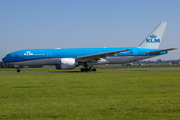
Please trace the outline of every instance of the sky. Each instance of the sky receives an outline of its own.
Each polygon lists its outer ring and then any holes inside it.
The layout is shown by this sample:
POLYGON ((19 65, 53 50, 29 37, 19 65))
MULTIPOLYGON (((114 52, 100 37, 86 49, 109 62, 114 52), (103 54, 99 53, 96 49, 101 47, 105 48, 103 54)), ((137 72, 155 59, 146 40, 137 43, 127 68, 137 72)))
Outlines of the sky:
POLYGON ((180 59, 180 42, 179 38, 180 32, 180 0, 28 0, 0 0, 0 61, 7 54, 14 51, 25 49, 70 48, 80 48, 103 47, 137 47, 153 30, 160 22, 167 22, 166 30, 165 30, 162 41, 160 45, 160 49, 174 48, 179 48, 178 50, 172 51, 165 55, 149 59, 151 60, 164 59, 170 60, 175 59, 180 59))

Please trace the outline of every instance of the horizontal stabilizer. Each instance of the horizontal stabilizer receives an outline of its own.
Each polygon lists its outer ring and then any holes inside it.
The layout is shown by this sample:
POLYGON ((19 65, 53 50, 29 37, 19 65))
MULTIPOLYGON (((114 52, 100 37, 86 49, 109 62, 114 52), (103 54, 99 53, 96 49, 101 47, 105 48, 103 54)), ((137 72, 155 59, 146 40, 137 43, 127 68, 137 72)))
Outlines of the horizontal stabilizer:
POLYGON ((178 48, 171 48, 169 49, 165 49, 157 51, 149 52, 145 52, 148 54, 153 54, 155 53, 166 52, 164 51, 168 52, 166 51, 176 50, 178 48))
POLYGON ((76 60, 83 62, 85 62, 93 60, 99 60, 101 58, 106 58, 108 56, 115 56, 115 54, 122 52, 129 51, 133 49, 124 49, 126 50, 122 50, 107 52, 102 53, 87 55, 79 57, 78 56, 76 60))

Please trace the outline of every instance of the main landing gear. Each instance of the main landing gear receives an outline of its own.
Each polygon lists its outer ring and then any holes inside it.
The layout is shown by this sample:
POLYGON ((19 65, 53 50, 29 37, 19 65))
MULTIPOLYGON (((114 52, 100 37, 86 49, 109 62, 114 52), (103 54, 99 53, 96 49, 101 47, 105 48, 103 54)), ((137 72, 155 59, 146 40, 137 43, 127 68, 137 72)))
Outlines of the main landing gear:
POLYGON ((87 68, 81 68, 81 72, 93 72, 91 71, 96 72, 96 68, 89 68, 85 67, 87 68))

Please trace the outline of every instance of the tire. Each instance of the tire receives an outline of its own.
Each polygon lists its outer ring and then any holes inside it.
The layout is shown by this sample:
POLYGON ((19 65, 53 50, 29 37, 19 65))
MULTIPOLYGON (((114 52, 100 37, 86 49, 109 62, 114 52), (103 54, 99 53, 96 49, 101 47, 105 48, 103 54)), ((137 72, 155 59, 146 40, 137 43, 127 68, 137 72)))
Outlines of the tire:
POLYGON ((84 72, 86 70, 83 68, 81 68, 81 72, 84 72))

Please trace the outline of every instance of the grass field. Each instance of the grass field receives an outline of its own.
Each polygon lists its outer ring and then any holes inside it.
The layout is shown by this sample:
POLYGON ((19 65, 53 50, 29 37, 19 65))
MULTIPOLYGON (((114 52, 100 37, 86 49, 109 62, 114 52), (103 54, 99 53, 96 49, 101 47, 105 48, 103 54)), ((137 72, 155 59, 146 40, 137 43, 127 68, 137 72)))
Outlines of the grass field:
MULTIPOLYGON (((179 120, 180 116, 180 71, 154 71, 140 72, 143 70, 154 69, 152 68, 127 68, 131 72, 119 72, 75 73, 55 73, 17 74, 0 74, 0 119, 42 119, 40 120, 49 119, 84 119, 89 120, 108 119, 166 119, 179 120), (133 69, 140 70, 135 72, 134 73, 133 69)), ((56 71, 53 69, 21 69, 25 72, 32 71, 56 71)), ((0 72, 9 72, 16 69, 0 69, 0 72)), ((171 70, 177 70, 177 67, 172 67, 171 70)), ((154 68, 155 69, 169 69, 167 68, 154 68)), ((110 69, 104 69, 104 71, 108 71, 110 69)), ((111 71, 114 68, 110 68, 111 71)))

